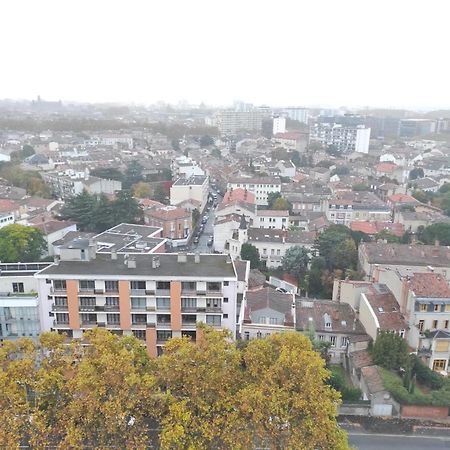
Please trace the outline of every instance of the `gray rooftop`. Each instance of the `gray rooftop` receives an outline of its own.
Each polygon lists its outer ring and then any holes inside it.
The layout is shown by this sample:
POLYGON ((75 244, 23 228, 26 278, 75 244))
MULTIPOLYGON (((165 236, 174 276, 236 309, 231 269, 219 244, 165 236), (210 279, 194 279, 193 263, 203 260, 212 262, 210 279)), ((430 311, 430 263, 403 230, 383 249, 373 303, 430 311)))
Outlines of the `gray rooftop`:
POLYGON ((104 276, 113 276, 119 279, 129 279, 137 277, 175 279, 186 277, 194 277, 198 279, 211 278, 227 278, 238 279, 229 256, 217 254, 200 254, 199 262, 195 263, 195 255, 191 254, 186 256, 186 262, 178 262, 178 254, 142 254, 132 255, 136 263, 136 268, 130 268, 126 263, 126 255, 117 255, 117 259, 112 259, 111 254, 97 254, 95 259, 87 261, 66 261, 62 260, 57 264, 53 264, 40 272, 40 277, 52 277, 52 276, 81 278, 98 278, 104 276), (153 258, 159 258, 159 267, 153 267, 153 258))
POLYGON ((176 186, 200 185, 204 184, 207 178, 207 176, 199 175, 195 175, 186 179, 180 178, 175 181, 173 185, 176 186))

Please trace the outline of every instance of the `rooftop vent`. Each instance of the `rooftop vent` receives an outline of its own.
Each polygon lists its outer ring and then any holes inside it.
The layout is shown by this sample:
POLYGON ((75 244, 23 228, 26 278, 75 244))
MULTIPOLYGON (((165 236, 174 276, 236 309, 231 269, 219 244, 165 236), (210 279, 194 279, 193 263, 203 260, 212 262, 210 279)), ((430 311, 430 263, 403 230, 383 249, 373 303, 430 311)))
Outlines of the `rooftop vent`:
POLYGON ((187 255, 184 253, 178 253, 177 260, 178 263, 183 263, 187 262, 187 255))
POLYGON ((159 256, 154 256, 152 259, 152 268, 155 269, 160 267, 160 260, 159 256))

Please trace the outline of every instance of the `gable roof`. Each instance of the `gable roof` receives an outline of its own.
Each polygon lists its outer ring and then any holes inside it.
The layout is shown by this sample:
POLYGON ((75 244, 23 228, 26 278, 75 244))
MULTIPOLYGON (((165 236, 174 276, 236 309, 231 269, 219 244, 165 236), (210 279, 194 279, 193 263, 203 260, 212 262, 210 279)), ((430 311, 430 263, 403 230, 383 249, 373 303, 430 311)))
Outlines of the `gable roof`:
POLYGON ((410 281, 410 288, 414 293, 416 297, 439 298, 450 298, 450 288, 448 283, 443 276, 437 273, 415 273, 410 281))
POLYGON ((284 314, 286 323, 292 323, 292 306, 293 298, 291 294, 287 294, 277 291, 271 287, 263 287, 256 289, 247 291, 246 297, 247 305, 245 313, 245 320, 251 323, 252 313, 268 308, 283 314, 284 314))

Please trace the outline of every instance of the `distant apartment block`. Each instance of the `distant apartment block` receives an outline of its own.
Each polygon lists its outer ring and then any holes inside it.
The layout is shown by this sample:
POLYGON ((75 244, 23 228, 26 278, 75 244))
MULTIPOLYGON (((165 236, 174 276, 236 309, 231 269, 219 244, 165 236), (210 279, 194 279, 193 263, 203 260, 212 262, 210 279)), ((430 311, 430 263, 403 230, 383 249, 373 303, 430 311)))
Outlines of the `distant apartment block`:
POLYGON ((50 294, 41 305, 44 315, 52 316, 51 329, 74 338, 81 338, 84 332, 94 327, 103 327, 118 335, 134 335, 145 344, 150 355, 155 356, 162 353, 164 344, 172 337, 189 336, 193 341, 197 339, 197 323, 202 322, 218 329, 225 328, 231 330, 234 337, 236 329, 236 309, 239 286, 236 268, 230 257, 225 255, 185 254, 148 254, 125 252, 99 253, 93 244, 82 255, 81 250, 66 253, 62 248, 60 260, 36 274, 41 286, 50 286, 50 294))
POLYGON ((275 135, 279 133, 284 133, 286 130, 286 121, 285 117, 278 116, 273 118, 273 128, 272 133, 273 131, 273 135, 275 135))
POLYGON ((331 123, 316 123, 310 127, 310 142, 317 142, 327 147, 330 146, 334 146, 340 153, 351 153, 353 152, 368 153, 369 147, 371 129, 364 126, 365 125, 346 126, 341 124, 331 123))
POLYGON ((172 160, 171 165, 172 177, 175 181, 179 178, 183 178, 187 179, 193 176, 202 176, 206 174, 197 163, 197 162, 188 157, 184 156, 180 156, 172 160))
POLYGON ((227 188, 228 190, 232 189, 241 188, 245 189, 254 194, 256 198, 256 204, 262 206, 268 205, 268 194, 277 192, 281 192, 281 181, 279 177, 262 177, 260 178, 237 178, 231 179, 228 183, 227 188))
POLYGON ((207 203, 209 190, 209 178, 206 176, 192 176, 186 179, 180 178, 174 182, 170 189, 170 204, 174 206, 186 201, 193 200, 200 203, 200 209, 202 212, 207 203))
POLYGON ((257 108, 247 111, 241 111, 223 110, 216 113, 215 119, 218 129, 222 135, 234 135, 241 131, 250 131, 261 132, 263 119, 270 118, 270 110, 262 108, 257 108))
POLYGON ((112 180, 91 176, 83 172, 79 173, 71 173, 67 174, 58 172, 48 172, 46 173, 42 173, 43 180, 49 188, 54 196, 61 199, 65 199, 73 197, 81 193, 85 190, 91 194, 101 194, 112 195, 123 188, 120 181, 112 180))
POLYGON ((436 120, 426 119, 400 119, 400 137, 417 137, 427 135, 433 133, 437 131, 436 126, 437 125, 436 120))
POLYGON ((100 141, 102 145, 109 146, 116 146, 119 144, 128 147, 128 149, 132 149, 133 147, 133 139, 131 136, 125 135, 112 135, 108 136, 103 136, 100 141))
POLYGON ((288 107, 290 108, 286 108, 282 111, 289 117, 289 119, 298 121, 307 125, 309 116, 309 111, 307 108, 297 107, 288 107))

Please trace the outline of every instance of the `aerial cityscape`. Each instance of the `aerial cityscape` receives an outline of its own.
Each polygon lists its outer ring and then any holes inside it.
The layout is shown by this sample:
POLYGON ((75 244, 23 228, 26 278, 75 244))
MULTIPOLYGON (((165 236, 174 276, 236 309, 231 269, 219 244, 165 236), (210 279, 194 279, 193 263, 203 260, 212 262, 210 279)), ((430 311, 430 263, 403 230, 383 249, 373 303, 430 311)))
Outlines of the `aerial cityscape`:
MULTIPOLYGON (((437 16, 411 1, 410 21, 404 24, 403 8, 388 3, 328 2, 328 14, 315 5, 252 3, 215 6, 196 0, 153 6, 132 2, 92 2, 87 10, 72 1, 64 6, 47 0, 0 5, 4 17, 17 18, 25 4, 30 10, 17 41, 6 40, 0 86, 0 410, 0 449, 54 449, 311 450, 450 449, 450 103, 447 62, 425 73, 421 61, 409 59, 428 45, 430 57, 444 57, 448 38, 444 1, 430 1, 443 9, 437 16), (321 12, 323 29, 313 38, 321 12), (416 31, 423 20, 427 32, 416 31)), ((12 37, 13 19, 0 32, 12 37)))

